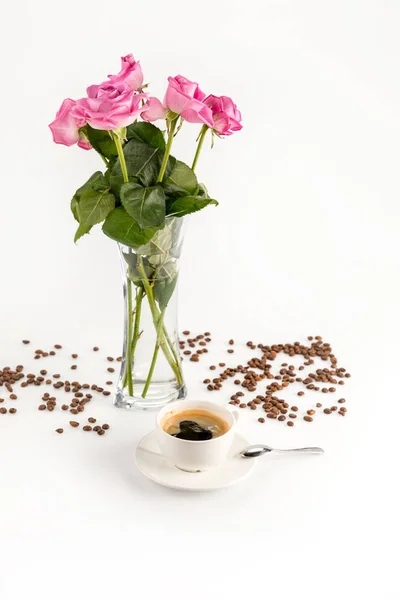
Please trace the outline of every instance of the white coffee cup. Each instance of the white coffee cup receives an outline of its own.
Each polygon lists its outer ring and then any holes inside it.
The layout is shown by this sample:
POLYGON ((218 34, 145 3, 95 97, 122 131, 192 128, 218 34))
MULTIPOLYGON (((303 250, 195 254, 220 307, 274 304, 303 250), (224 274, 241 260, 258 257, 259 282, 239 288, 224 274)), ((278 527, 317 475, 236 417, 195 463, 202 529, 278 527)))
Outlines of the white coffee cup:
POLYGON ((233 442, 239 411, 208 401, 182 400, 170 403, 161 409, 156 418, 156 434, 158 443, 162 453, 168 460, 181 470, 192 472, 207 471, 221 464, 226 458, 233 442), (209 411, 224 420, 229 426, 228 431, 222 435, 209 440, 197 441, 179 439, 165 432, 161 425, 166 414, 170 412, 179 412, 190 409, 200 409, 209 411))

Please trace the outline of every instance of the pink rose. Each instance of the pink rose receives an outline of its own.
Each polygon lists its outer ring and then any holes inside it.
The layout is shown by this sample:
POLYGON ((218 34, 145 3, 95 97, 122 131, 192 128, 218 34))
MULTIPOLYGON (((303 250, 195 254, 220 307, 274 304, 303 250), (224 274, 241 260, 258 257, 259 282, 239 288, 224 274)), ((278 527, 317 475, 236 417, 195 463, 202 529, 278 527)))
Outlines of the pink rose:
POLYGON ((197 83, 191 81, 182 76, 178 75, 179 76, 167 78, 169 83, 165 96, 164 101, 165 106, 173 112, 179 115, 185 120, 191 123, 201 123, 212 127, 213 123, 211 110, 203 103, 205 95, 200 89, 197 83))
POLYGON ((56 115, 56 118, 49 126, 52 132, 54 142, 68 146, 78 143, 78 146, 88 151, 91 147, 89 142, 79 130, 82 127, 87 123, 83 117, 75 117, 72 113, 76 105, 75 101, 67 97, 63 102, 59 110, 56 115))
POLYGON ((213 123, 212 127, 217 134, 221 136, 228 136, 235 132, 242 129, 241 120, 241 113, 230 97, 224 96, 219 97, 210 94, 203 102, 212 110, 213 123))
POLYGON ((93 85, 87 88, 88 97, 77 100, 72 113, 74 117, 82 119, 95 129, 104 130, 111 130, 128 126, 139 116, 143 109, 142 100, 146 98, 147 94, 135 94, 127 82, 123 81, 117 83, 110 81, 106 81, 99 85, 93 85))
POLYGON ((131 90, 135 91, 140 90, 143 84, 143 75, 140 63, 135 60, 132 54, 128 54, 127 56, 121 58, 121 71, 116 75, 108 75, 110 82, 116 85, 123 82, 127 83, 131 90))
POLYGON ((163 104, 155 98, 150 98, 143 111, 142 118, 149 121, 165 118, 168 110, 180 116, 185 120, 191 123, 201 123, 213 128, 213 122, 211 109, 202 102, 206 95, 200 89, 197 83, 190 81, 183 76, 168 77, 169 84, 165 95, 163 104))

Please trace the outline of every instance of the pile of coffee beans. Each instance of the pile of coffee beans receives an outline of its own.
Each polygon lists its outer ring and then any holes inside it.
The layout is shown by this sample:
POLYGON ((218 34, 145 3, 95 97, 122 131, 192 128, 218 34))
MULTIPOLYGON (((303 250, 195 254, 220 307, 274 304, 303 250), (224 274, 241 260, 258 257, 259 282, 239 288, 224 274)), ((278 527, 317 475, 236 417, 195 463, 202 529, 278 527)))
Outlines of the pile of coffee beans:
POLYGON ((179 341, 180 350, 185 357, 190 357, 190 362, 199 362, 202 355, 208 353, 207 345, 212 341, 210 336, 210 332, 206 332, 198 335, 194 337, 190 337, 190 330, 184 330, 183 335, 187 338, 179 341))
MULTIPOLYGON (((59 405, 62 411, 69 411, 73 416, 85 411, 85 407, 94 397, 88 390, 108 397, 112 393, 97 384, 82 383, 76 380, 62 379, 60 372, 49 375, 47 369, 41 369, 39 374, 32 373, 24 374, 24 365, 17 365, 14 370, 7 366, 0 369, 0 388, 4 387, 7 391, 9 400, 15 401, 19 398, 14 392, 14 387, 18 384, 22 389, 31 386, 51 386, 59 393, 70 394, 74 397, 59 405)), ((57 409, 58 403, 56 396, 46 391, 42 396, 37 410, 52 412, 57 409)), ((35 350, 33 358, 37 360, 55 356, 57 351, 62 349, 62 344, 55 344, 54 349, 47 351, 40 349, 35 350)), ((82 431, 93 431, 101 436, 111 428, 106 422, 101 426, 83 425, 82 431)), ((13 407, 0 406, 0 415, 17 413, 17 409, 13 407)), ((122 357, 114 357, 106 356, 107 362, 122 361, 122 357)), ((79 421, 69 421, 70 427, 79 427, 79 421)), ((79 358, 77 353, 72 353, 71 358, 75 360, 79 358)), ((65 430, 61 427, 56 429, 57 433, 62 434, 65 430)), ((87 422, 95 423, 97 419, 90 417, 87 422)), ((25 345, 30 344, 30 340, 25 339, 21 341, 25 345)), ((113 385, 113 381, 108 379, 104 385, 113 385)), ((77 370, 78 364, 72 364, 70 369, 77 370)), ((115 372, 114 368, 107 368, 105 372, 115 372)), ((4 404, 5 398, 0 396, 0 403, 4 404)), ((99 351, 99 347, 94 347, 94 351, 99 351)))
MULTIPOLYGON (((297 392, 297 396, 309 402, 308 396, 317 392, 324 394, 335 394, 337 390, 336 386, 343 386, 346 380, 352 376, 344 367, 338 367, 338 361, 329 343, 323 341, 321 336, 308 336, 306 344, 296 341, 292 343, 282 343, 270 345, 248 341, 245 347, 258 351, 258 356, 251 355, 245 365, 239 364, 228 367, 224 361, 209 366, 210 371, 220 370, 213 378, 206 378, 203 382, 210 392, 221 390, 228 379, 233 379, 234 384, 243 388, 248 392, 261 392, 249 401, 244 401, 245 392, 239 391, 230 397, 230 404, 255 411, 259 409, 264 410, 266 419, 274 419, 293 427, 299 413, 299 407, 280 397, 283 390, 298 383, 305 389, 297 392), (297 363, 300 357, 302 364, 296 366, 287 362, 280 363, 278 369, 273 369, 281 354, 287 356, 286 362, 294 358, 297 363), (321 368, 312 367, 317 360, 322 362, 321 368), (306 367, 310 368, 307 373, 303 373, 306 367), (322 366, 326 362, 330 366, 322 366)), ((330 402, 328 407, 317 401, 306 407, 300 414, 305 422, 312 423, 317 413, 330 414, 335 412, 342 416, 346 416, 347 409, 330 402)), ((190 347, 195 347, 196 341, 203 338, 199 335, 186 340, 190 347)), ((235 340, 229 339, 227 352, 232 355, 235 340)), ((336 403, 342 404, 346 402, 345 398, 339 398, 336 403)), ((257 419, 261 423, 267 422, 263 416, 257 419)), ((187 336, 191 333, 184 330, 183 335, 187 336)), ((210 334, 206 332, 211 342, 210 334)), ((181 347, 186 342, 180 342, 181 347)), ((195 350, 197 356, 200 350, 195 350)))

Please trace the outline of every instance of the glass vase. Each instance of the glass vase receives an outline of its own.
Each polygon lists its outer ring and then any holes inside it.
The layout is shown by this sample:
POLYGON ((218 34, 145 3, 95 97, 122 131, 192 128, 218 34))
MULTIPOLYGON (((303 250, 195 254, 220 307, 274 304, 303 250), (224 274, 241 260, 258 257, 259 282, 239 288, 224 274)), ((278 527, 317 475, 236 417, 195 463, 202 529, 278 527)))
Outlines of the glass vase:
POLYGON ((184 382, 179 351, 177 315, 177 289, 179 270, 179 261, 183 238, 183 220, 179 218, 167 218, 163 229, 157 231, 148 243, 135 249, 119 244, 123 281, 123 292, 125 305, 123 350, 121 368, 115 401, 116 407, 156 409, 171 401, 184 398, 186 394, 186 387, 184 382))

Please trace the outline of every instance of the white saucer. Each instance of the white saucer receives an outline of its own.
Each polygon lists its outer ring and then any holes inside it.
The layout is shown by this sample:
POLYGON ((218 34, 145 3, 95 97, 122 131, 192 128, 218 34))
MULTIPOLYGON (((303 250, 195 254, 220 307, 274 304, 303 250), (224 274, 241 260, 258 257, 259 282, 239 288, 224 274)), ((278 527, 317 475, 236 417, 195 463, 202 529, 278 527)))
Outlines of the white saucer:
POLYGON ((230 454, 224 463, 210 471, 198 473, 190 473, 182 471, 171 464, 160 452, 154 430, 144 437, 137 446, 135 454, 135 462, 142 474, 158 484, 171 488, 190 491, 210 491, 230 486, 244 479, 252 472, 258 459, 243 459, 237 453, 250 444, 243 436, 236 434, 234 438, 230 454))

